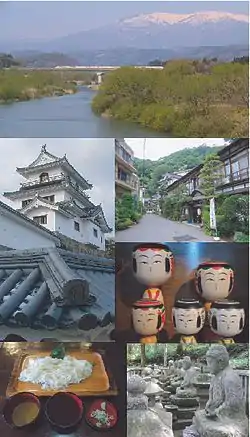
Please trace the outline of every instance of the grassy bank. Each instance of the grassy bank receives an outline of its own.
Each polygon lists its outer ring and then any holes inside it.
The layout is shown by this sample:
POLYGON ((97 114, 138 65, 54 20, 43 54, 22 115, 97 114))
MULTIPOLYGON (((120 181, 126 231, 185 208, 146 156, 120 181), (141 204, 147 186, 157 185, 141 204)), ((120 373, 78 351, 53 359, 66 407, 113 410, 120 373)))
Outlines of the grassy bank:
POLYGON ((81 80, 84 85, 90 83, 90 77, 83 73, 76 74, 75 72, 71 72, 49 71, 24 71, 11 69, 9 70, 0 70, 0 103, 4 103, 16 101, 24 101, 47 96, 55 96, 67 94, 74 94, 77 90, 76 80, 81 80))
POLYGON ((181 60, 167 62, 163 70, 142 70, 131 67, 124 67, 107 75, 98 93, 93 100, 92 108, 95 113, 100 115, 104 114, 119 119, 131 121, 152 129, 165 132, 175 137, 248 137, 248 65, 236 62, 228 63, 215 63, 211 61, 197 61, 181 60))

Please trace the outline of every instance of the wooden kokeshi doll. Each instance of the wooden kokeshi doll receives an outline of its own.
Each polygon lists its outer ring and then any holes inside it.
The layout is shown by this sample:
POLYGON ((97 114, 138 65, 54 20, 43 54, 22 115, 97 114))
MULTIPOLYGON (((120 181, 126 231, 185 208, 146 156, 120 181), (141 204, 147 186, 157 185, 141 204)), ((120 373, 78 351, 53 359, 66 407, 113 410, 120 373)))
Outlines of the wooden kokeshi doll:
POLYGON ((133 252, 133 269, 134 275, 139 282, 149 287, 144 293, 143 298, 151 298, 163 302, 162 291, 157 287, 159 287, 168 281, 172 277, 174 266, 174 260, 172 251, 165 244, 153 243, 141 243, 134 247, 133 252))
POLYGON ((160 289, 158 288, 150 288, 146 290, 145 290, 143 294, 143 299, 148 299, 160 301, 163 305, 164 303, 164 301, 162 293, 160 289))
POLYGON ((210 309, 211 303, 215 301, 215 300, 226 299, 232 291, 234 283, 234 271, 230 265, 224 262, 204 262, 198 266, 195 277, 196 281, 196 289, 199 294, 205 302, 205 308, 207 311, 210 309))
POLYGON ((210 329, 220 337, 223 338, 219 341, 224 344, 233 344, 234 342, 233 337, 238 335, 243 331, 245 323, 245 312, 240 303, 235 301, 229 300, 218 300, 212 304, 208 314, 209 318, 210 329))
POLYGON ((141 343, 157 343, 157 335, 163 328, 165 323, 166 317, 164 305, 160 301, 148 299, 142 299, 137 301, 133 304, 132 311, 132 317, 133 327, 136 332, 141 336, 141 343))
POLYGON ((174 306, 172 309, 172 315, 174 327, 177 333, 181 335, 181 339, 180 342, 184 344, 196 344, 197 342, 195 336, 203 328, 205 321, 205 310, 203 306, 199 300, 193 299, 187 299, 183 298, 176 301, 174 306))

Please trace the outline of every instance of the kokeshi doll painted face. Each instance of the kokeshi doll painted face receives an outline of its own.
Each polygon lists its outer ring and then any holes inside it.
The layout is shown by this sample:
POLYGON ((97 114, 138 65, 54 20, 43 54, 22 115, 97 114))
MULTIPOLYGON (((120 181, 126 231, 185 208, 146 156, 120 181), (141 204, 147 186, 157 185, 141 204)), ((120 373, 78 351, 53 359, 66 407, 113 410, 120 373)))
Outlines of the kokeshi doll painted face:
POLYGON ((160 302, 156 300, 146 299, 142 299, 137 301, 133 304, 132 313, 133 326, 135 331, 142 336, 147 337, 154 336, 158 334, 162 330, 164 326, 166 317, 164 305, 160 302))
POLYGON ((231 266, 226 263, 222 262, 207 262, 199 265, 196 272, 196 289, 203 299, 212 302, 216 300, 223 299, 227 298, 231 292, 233 287, 234 281, 234 272, 231 266))
POLYGON ((175 302, 174 308, 173 306, 172 311, 173 323, 175 328, 178 333, 185 336, 191 336, 196 334, 201 331, 204 325, 205 321, 205 310, 200 301, 195 299, 180 299, 175 302))
POLYGON ((173 273, 174 263, 173 255, 169 248, 165 244, 151 243, 140 244, 136 246, 133 250, 133 271, 136 278, 140 283, 147 285, 150 287, 158 287, 162 285, 169 280, 173 273))
POLYGON ((218 300, 213 303, 208 314, 209 319, 210 329, 216 334, 222 337, 231 338, 239 334, 243 331, 245 323, 245 312, 240 303, 235 301, 225 300, 218 300))
POLYGON ((148 299, 157 300, 164 304, 164 300, 163 298, 162 291, 158 288, 150 288, 146 290, 145 290, 143 294, 143 299, 148 299))

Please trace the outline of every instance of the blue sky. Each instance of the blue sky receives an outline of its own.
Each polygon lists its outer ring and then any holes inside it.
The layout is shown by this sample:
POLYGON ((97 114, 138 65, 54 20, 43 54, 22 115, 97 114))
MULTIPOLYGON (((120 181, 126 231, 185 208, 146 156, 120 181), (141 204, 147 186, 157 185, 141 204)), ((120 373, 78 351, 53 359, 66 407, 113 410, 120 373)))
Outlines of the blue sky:
POLYGON ((117 20, 139 14, 155 12, 184 13, 190 13, 210 10, 223 11, 237 13, 248 13, 248 2, 244 1, 149 1, 35 1, 0 1, 0 39, 2 42, 7 41, 14 41, 17 39, 47 39, 66 35, 112 23, 117 20))

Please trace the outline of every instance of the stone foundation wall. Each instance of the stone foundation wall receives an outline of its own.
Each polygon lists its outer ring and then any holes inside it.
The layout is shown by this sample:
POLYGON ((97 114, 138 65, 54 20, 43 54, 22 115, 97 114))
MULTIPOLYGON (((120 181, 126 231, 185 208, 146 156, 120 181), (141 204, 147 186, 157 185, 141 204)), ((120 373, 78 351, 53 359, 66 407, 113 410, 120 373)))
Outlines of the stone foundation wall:
POLYGON ((62 246, 60 246, 64 249, 71 251, 75 253, 83 253, 95 256, 100 257, 114 258, 115 256, 114 250, 113 250, 112 246, 108 245, 105 251, 101 250, 96 246, 89 244, 84 244, 63 235, 57 232, 54 233, 60 238, 62 246))

